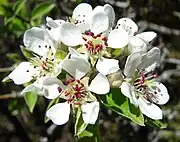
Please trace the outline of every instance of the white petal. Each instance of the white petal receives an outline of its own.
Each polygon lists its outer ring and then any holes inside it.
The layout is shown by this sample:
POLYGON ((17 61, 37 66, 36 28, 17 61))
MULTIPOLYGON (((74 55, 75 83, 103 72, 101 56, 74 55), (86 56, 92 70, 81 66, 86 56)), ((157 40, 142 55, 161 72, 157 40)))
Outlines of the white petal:
POLYGON ((65 21, 63 20, 58 19, 60 20, 54 20, 50 17, 46 17, 47 26, 53 28, 57 28, 63 23, 65 23, 65 21))
POLYGON ((110 85, 108 80, 107 77, 102 74, 98 73, 100 74, 97 74, 96 76, 91 82, 90 86, 88 88, 89 90, 97 94, 101 94, 99 95, 103 94, 107 94, 108 93, 110 89, 110 85))
POLYGON ((127 32, 129 36, 134 36, 134 34, 138 31, 138 27, 134 21, 128 18, 122 18, 118 20, 116 27, 116 29, 121 29, 122 31, 122 29, 127 32))
POLYGON ((128 82, 123 82, 120 87, 121 89, 122 94, 127 97, 130 98, 132 97, 131 91, 132 93, 131 86, 128 82))
POLYGON ((104 32, 108 29, 109 23, 108 17, 104 14, 106 13, 100 12, 94 12, 94 15, 93 13, 90 27, 90 30, 96 35, 102 32, 104 32))
POLYGON ((54 99, 58 97, 63 90, 65 90, 65 88, 66 88, 60 80, 54 77, 44 77, 46 78, 41 78, 41 82, 44 88, 44 96, 49 99, 54 99))
POLYGON ((129 40, 129 36, 128 36, 127 32, 123 31, 124 30, 120 30, 114 29, 116 30, 111 31, 109 35, 108 40, 107 42, 109 47, 114 48, 120 48, 124 47, 128 44, 129 40))
POLYGON ((24 94, 28 92, 33 91, 38 93, 44 90, 42 90, 43 88, 43 86, 42 85, 37 83, 38 82, 36 82, 32 83, 31 85, 29 85, 22 90, 21 94, 24 94))
POLYGON ((142 69, 144 69, 150 66, 155 63, 159 63, 160 59, 160 49, 156 47, 152 48, 149 52, 148 50, 148 53, 147 53, 142 56, 141 63, 138 67, 140 69, 144 68, 142 69))
POLYGON ((39 55, 43 56, 47 56, 48 53, 51 46, 52 51, 55 48, 53 42, 52 43, 51 39, 50 35, 49 35, 47 30, 36 27, 34 27, 30 29, 25 32, 23 41, 25 46, 27 47, 27 49, 32 51, 38 54, 39 55))
POLYGON ((83 42, 81 31, 73 24, 66 22, 67 23, 63 23, 60 27, 60 32, 59 30, 60 34, 61 40, 65 45, 70 46, 76 46, 82 44, 83 44, 84 40, 83 42))
POLYGON ((155 32, 145 32, 138 34, 135 36, 143 40, 146 44, 153 40, 157 35, 155 32))
POLYGON ((88 61, 87 56, 85 56, 85 55, 78 52, 73 48, 69 47, 68 50, 69 48, 69 52, 71 56, 69 57, 72 58, 82 58, 88 61))
POLYGON ((121 86, 120 86, 122 94, 127 97, 128 97, 131 103, 138 107, 138 104, 136 96, 134 90, 133 86, 127 82, 123 82, 121 86))
POLYGON ((96 6, 93 10, 93 13, 104 12, 104 7, 102 6, 98 6, 100 5, 96 6))
POLYGON ((94 102, 90 103, 84 104, 81 106, 83 119, 86 124, 95 124, 96 121, 98 117, 99 111, 99 102, 94 102))
POLYGON ((96 68, 98 71, 104 75, 106 75, 112 73, 113 73, 119 70, 119 61, 115 59, 111 59, 103 58, 104 57, 101 58, 97 61, 96 68))
POLYGON ((150 117, 152 119, 159 120, 157 119, 162 119, 162 111, 159 107, 152 103, 150 103, 145 100, 141 98, 138 99, 139 107, 142 113, 148 117, 150 117))
POLYGON ((72 58, 74 59, 70 59, 63 61, 62 66, 62 68, 68 72, 68 73, 74 77, 76 76, 76 71, 79 70, 77 71, 81 72, 82 77, 87 74, 90 70, 90 66, 89 61, 88 63, 85 59, 81 58, 72 58))
POLYGON ((129 46, 128 44, 128 49, 130 53, 139 52, 146 53, 147 51, 147 46, 144 42, 144 41, 139 38, 135 36, 131 38, 130 37, 129 46))
POLYGON ((16 85, 17 83, 17 85, 26 83, 32 80, 34 75, 37 73, 37 72, 33 66, 32 66, 30 62, 22 62, 16 67, 18 68, 16 68, 9 74, 9 78, 13 80, 16 85))
POLYGON ((66 123, 69 119, 70 111, 70 103, 69 105, 66 101, 65 103, 60 103, 53 106, 46 112, 46 116, 52 120, 54 124, 58 125, 62 125, 66 123))
POLYGON ((108 17, 109 21, 109 25, 111 28, 114 24, 115 18, 115 14, 114 10, 112 6, 108 4, 105 4, 103 8, 104 8, 104 11, 108 17))
POLYGON ((57 84, 52 84, 54 85, 44 86, 44 96, 48 99, 54 99, 58 97, 59 95, 60 97, 60 93, 58 89, 59 85, 57 84))
POLYGON ((73 13, 72 18, 75 19, 76 19, 82 16, 83 17, 92 12, 92 8, 91 5, 90 5, 87 3, 82 3, 78 5, 73 11, 73 13))
POLYGON ((135 71, 140 63, 141 59, 141 53, 140 52, 136 52, 128 56, 128 58, 127 58, 124 70, 124 74, 125 74, 127 78, 130 78, 134 76, 135 71))
POLYGON ((167 89, 162 83, 156 82, 152 82, 152 84, 151 82, 149 86, 148 84, 148 86, 150 90, 153 94, 152 99, 151 99, 154 103, 162 105, 162 104, 166 104, 167 103, 169 99, 169 95, 167 89))
POLYGON ((57 28, 58 26, 59 25, 55 22, 54 21, 51 17, 46 17, 47 26, 50 27, 57 28))
POLYGON ((76 20, 75 23, 77 27, 82 33, 87 30, 89 30, 90 26, 89 23, 92 12, 92 8, 91 5, 90 5, 86 3, 82 3, 80 4, 74 9, 73 13, 72 18, 76 20))

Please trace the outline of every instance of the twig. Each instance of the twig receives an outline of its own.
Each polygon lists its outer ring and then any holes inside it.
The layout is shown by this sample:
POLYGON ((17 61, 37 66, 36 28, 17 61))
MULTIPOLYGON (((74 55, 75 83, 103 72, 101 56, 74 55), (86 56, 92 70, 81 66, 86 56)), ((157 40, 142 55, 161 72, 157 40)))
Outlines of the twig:
POLYGON ((4 68, 0 68, 0 72, 9 72, 13 70, 15 68, 13 67, 6 67, 4 68))
POLYGON ((13 93, 9 94, 0 95, 0 100, 9 99, 22 98, 24 96, 19 94, 21 93, 19 92, 11 92, 13 93))

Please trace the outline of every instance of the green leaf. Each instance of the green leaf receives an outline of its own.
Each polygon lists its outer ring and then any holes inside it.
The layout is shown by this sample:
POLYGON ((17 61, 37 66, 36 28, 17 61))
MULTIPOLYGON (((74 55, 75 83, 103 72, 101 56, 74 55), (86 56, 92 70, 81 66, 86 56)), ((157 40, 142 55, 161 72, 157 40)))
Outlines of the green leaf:
POLYGON ((20 0, 16 2, 13 7, 14 14, 17 15, 25 6, 26 0, 20 0))
POLYGON ((24 97, 25 97, 25 101, 31 113, 32 113, 37 101, 38 97, 36 93, 37 92, 27 92, 24 97))
POLYGON ((0 0, 0 5, 8 5, 8 0, 0 0))
POLYGON ((55 6, 55 4, 52 4, 48 2, 44 2, 36 6, 33 10, 31 14, 31 20, 35 20, 36 19, 41 18, 45 15, 49 13, 55 6))
POLYGON ((142 126, 144 126, 144 118, 141 112, 137 107, 130 103, 129 99, 122 94, 120 88, 113 88, 108 95, 100 97, 102 98, 102 102, 104 105, 118 114, 119 114, 123 116, 128 118, 134 122, 142 126))
POLYGON ((79 142, 100 142, 100 135, 99 130, 99 126, 97 123, 93 125, 88 125, 87 129, 80 134, 79 138, 79 142))
POLYGON ((76 0, 76 3, 79 4, 84 1, 82 0, 76 0))
POLYGON ((153 120, 147 117, 145 117, 145 124, 149 126, 161 129, 167 128, 167 124, 159 120, 153 120))
POLYGON ((31 59, 29 58, 33 57, 33 53, 25 48, 24 46, 20 46, 21 50, 22 54, 23 52, 24 57, 26 57, 27 59, 31 59))
POLYGON ((82 118, 82 115, 80 107, 77 108, 76 116, 75 129, 75 136, 78 136, 78 138, 80 134, 85 130, 88 125, 89 124, 85 124, 82 118))

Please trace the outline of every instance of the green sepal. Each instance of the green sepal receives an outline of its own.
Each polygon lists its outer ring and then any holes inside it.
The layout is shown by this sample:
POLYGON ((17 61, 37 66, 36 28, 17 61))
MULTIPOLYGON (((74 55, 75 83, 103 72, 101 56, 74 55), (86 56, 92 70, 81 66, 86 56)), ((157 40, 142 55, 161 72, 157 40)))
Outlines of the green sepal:
POLYGON ((28 107, 30 112, 32 113, 36 104, 38 97, 37 93, 33 91, 29 92, 27 92, 24 97, 25 99, 25 101, 28 107))

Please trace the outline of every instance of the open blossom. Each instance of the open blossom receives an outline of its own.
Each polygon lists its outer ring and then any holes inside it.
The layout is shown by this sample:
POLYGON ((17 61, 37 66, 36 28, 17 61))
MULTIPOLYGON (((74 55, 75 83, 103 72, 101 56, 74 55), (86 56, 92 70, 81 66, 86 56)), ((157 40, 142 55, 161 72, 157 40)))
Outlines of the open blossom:
MULTIPOLYGON (((125 31, 121 31, 116 29, 111 31, 111 32, 109 35, 107 31, 108 31, 110 24, 108 23, 114 23, 110 21, 114 21, 114 20, 109 18, 112 13, 113 13, 112 10, 110 10, 106 12, 103 10, 102 9, 106 8, 105 6, 102 8, 95 8, 93 11, 89 21, 89 27, 83 34, 74 24, 67 22, 63 23, 60 27, 60 31, 61 39, 64 44, 68 46, 73 46, 82 45, 87 48, 87 49, 90 53, 91 54, 97 54, 103 50, 101 49, 103 49, 109 46, 109 47, 114 48, 120 48, 126 46, 128 42, 128 35, 125 31), (123 40, 118 40, 121 39, 123 40)), ((111 9, 109 6, 107 9, 111 9)))
POLYGON ((162 119, 162 110, 156 105, 154 104, 160 104, 160 105, 164 104, 169 100, 169 96, 166 88, 163 84, 158 82, 153 79, 157 77, 157 75, 152 73, 154 72, 153 71, 157 62, 159 62, 160 58, 160 51, 158 48, 154 47, 148 52, 142 55, 142 53, 140 52, 136 52, 130 55, 127 60, 125 66, 124 73, 126 77, 124 81, 120 87, 123 94, 130 99, 131 103, 132 103, 139 107, 142 113, 149 117, 153 119, 162 119))
MULTIPOLYGON (((35 82, 28 86, 22 91, 22 95, 23 94, 30 91, 35 91, 45 96, 50 99, 54 99, 54 97, 49 98, 49 92, 50 92, 59 86, 60 81, 51 82, 49 78, 48 80, 50 82, 48 82, 43 81, 48 79, 47 78, 57 77, 61 72, 61 69, 62 59, 57 59, 55 56, 56 51, 56 47, 54 43, 52 38, 51 38, 46 30, 39 28, 35 27, 28 30, 26 31, 24 37, 24 43, 27 49, 37 54, 36 56, 34 53, 34 57, 30 58, 28 62, 22 62, 9 74, 9 78, 13 80, 15 84, 19 85, 27 83, 31 81, 35 82)), ((59 94, 57 90, 54 94, 55 97, 59 94)))
POLYGON ((46 112, 46 116, 52 120, 55 124, 60 125, 64 124, 65 123, 69 120, 70 110, 71 107, 76 108, 76 107, 80 107, 81 109, 84 122, 88 124, 94 124, 96 121, 98 116, 99 110, 99 103, 96 99, 92 94, 91 92, 98 94, 105 94, 109 92, 110 87, 107 79, 104 75, 100 74, 97 74, 95 78, 91 81, 90 85, 88 85, 89 80, 86 76, 87 74, 90 70, 90 65, 87 61, 82 58, 72 58, 74 59, 65 60, 62 65, 63 69, 67 71, 67 72, 72 76, 67 78, 67 80, 64 85, 62 85, 58 88, 60 95, 60 97, 66 100, 66 102, 57 104, 52 107, 46 112))
POLYGON ((126 31, 128 34, 130 39, 129 40, 128 48, 130 53, 138 52, 140 51, 144 53, 147 52, 147 46, 151 40, 152 41, 155 38, 157 34, 156 33, 152 31, 140 33, 136 33, 138 32, 138 27, 134 21, 128 18, 122 18, 120 19, 119 19, 115 28, 118 29, 126 31))

